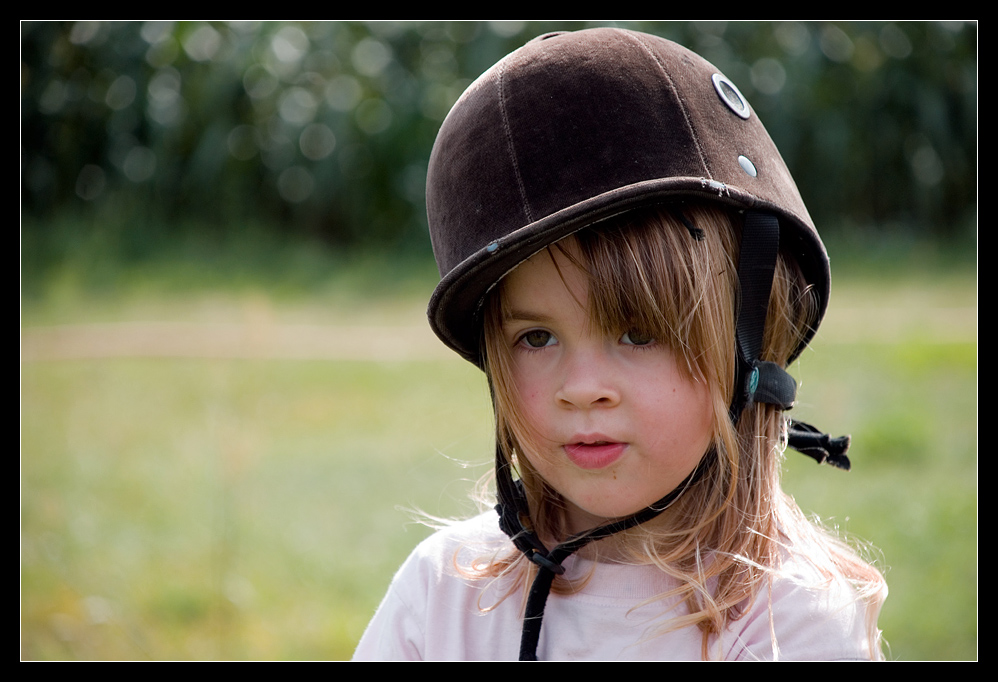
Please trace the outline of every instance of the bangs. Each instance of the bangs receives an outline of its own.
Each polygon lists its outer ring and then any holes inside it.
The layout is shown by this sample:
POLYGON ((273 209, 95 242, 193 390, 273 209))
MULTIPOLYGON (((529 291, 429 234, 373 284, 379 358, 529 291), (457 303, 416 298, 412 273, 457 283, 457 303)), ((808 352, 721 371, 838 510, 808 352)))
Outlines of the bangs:
POLYGON ((578 233, 574 237, 579 247, 578 267, 589 277, 588 313, 592 328, 610 336, 637 331, 668 345, 678 354, 693 377, 702 380, 708 372, 704 364, 706 355, 724 337, 728 321, 733 334, 733 293, 737 277, 729 257, 731 241, 735 239, 732 221, 726 213, 713 208, 685 207, 681 209, 659 208, 634 212, 578 233))

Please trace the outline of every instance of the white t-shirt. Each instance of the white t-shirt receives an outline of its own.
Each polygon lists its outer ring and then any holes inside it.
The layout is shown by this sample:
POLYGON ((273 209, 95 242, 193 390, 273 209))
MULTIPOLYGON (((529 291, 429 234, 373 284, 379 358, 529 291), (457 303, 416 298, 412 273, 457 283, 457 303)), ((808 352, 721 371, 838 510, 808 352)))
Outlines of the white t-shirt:
MULTIPOLYGON (((508 584, 502 579, 469 579, 456 568, 509 546, 498 526, 498 517, 493 511, 436 532, 419 545, 399 570, 355 652, 354 660, 517 660, 521 633, 523 600, 519 592, 496 604, 508 584)), ((655 567, 600 563, 584 590, 565 597, 552 593, 547 600, 537 653, 539 660, 701 660, 702 637, 695 626, 656 635, 656 628, 672 616, 686 614, 685 605, 659 600, 641 604, 676 584, 655 567)), ((857 599, 852 588, 843 581, 822 586, 816 571, 790 558, 771 588, 760 594, 749 612, 734 622, 710 648, 710 656, 730 660, 842 660, 875 658, 867 637, 868 606, 857 599)), ((572 556, 565 561, 567 578, 586 576, 594 563, 572 556)))

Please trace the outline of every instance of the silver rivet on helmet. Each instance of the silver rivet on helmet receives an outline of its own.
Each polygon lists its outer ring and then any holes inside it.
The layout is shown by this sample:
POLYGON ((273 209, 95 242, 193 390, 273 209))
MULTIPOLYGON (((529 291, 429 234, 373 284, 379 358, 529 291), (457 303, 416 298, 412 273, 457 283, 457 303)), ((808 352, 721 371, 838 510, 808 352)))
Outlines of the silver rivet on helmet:
POLYGON ((757 170, 755 166, 752 161, 743 155, 738 156, 738 161, 741 167, 749 176, 753 177, 757 177, 757 170))
POLYGON ((721 99, 735 114, 744 119, 748 119, 751 113, 750 108, 746 100, 735 85, 728 79, 720 73, 715 73, 712 77, 713 84, 717 92, 721 99))
POLYGON ((497 241, 493 241, 486 246, 486 251, 490 253, 494 253, 498 248, 498 243, 497 241))

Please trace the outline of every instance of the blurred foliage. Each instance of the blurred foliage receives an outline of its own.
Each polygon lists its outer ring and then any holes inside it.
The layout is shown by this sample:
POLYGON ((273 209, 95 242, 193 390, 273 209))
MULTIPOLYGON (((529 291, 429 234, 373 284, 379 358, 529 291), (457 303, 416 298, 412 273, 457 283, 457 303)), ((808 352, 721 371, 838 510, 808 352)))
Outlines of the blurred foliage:
MULTIPOLYGON (((435 133, 452 103, 473 79, 504 55, 542 32, 589 27, 580 22, 330 22, 308 23, 253 22, 26 22, 21 25, 21 84, 22 206, 26 230, 44 230, 53 214, 80 213, 121 224, 129 240, 156 242, 166 235, 145 232, 150 224, 173 226, 193 219, 222 231, 249 222, 276 226, 293 236, 312 236, 333 244, 376 247, 398 252, 428 253, 423 195, 426 164, 435 133)), ((973 244, 976 232, 977 27, 975 23, 891 23, 619 22, 623 26, 663 35, 698 51, 734 80, 758 111, 793 170, 814 218, 824 229, 897 230, 973 244)))

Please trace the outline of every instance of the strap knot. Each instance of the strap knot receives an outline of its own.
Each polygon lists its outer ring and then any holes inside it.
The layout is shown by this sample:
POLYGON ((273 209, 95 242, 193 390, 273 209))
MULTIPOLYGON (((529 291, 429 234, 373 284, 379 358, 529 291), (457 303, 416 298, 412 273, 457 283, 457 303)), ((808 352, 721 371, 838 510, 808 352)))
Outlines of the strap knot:
POLYGON ((825 463, 840 469, 848 471, 852 466, 846 453, 851 443, 851 437, 847 435, 833 438, 811 425, 795 420, 790 420, 788 428, 788 445, 801 453, 810 457, 820 464, 825 463))

